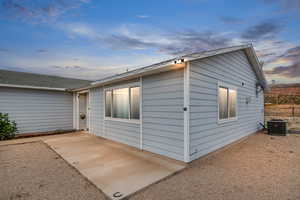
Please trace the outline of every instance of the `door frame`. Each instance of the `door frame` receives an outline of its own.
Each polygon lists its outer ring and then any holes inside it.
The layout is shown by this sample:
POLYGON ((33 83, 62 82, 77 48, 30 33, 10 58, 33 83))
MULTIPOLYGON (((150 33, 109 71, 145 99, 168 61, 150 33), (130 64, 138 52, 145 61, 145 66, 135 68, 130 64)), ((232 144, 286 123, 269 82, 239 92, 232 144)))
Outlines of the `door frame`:
POLYGON ((87 128, 86 131, 89 131, 90 127, 90 94, 89 90, 85 90, 78 92, 74 93, 73 99, 74 97, 74 103, 75 105, 73 109, 74 109, 74 113, 73 111, 74 116, 73 117, 74 121, 74 125, 73 127, 77 130, 79 130, 79 119, 80 121, 79 114, 79 95, 82 94, 86 94, 87 102, 86 107, 87 119, 86 123, 87 128))

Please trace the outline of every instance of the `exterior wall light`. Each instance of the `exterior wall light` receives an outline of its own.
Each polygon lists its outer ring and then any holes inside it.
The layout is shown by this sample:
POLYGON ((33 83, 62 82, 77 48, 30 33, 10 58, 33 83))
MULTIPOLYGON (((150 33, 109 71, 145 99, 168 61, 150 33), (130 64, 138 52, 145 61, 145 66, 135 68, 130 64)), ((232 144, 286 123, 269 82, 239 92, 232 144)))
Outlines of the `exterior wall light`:
POLYGON ((180 64, 184 62, 184 58, 179 58, 181 59, 174 60, 174 64, 180 64))

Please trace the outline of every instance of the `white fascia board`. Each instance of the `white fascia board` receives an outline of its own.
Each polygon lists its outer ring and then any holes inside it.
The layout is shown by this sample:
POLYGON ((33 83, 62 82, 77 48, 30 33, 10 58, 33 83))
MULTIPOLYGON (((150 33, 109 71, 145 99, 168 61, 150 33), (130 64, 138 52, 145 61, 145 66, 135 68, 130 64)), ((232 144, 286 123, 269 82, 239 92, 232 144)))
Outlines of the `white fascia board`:
POLYGON ((254 49, 252 45, 250 47, 245 49, 245 52, 249 60, 251 65, 252 65, 254 71, 260 83, 263 87, 263 89, 267 91, 269 89, 267 83, 266 79, 264 74, 260 63, 254 49))
POLYGON ((223 54, 240 50, 245 49, 252 47, 252 45, 248 44, 246 45, 237 46, 233 47, 225 48, 209 51, 203 52, 198 53, 200 54, 195 53, 195 54, 188 55, 181 57, 186 61, 191 61, 206 58, 218 55, 223 54))
POLYGON ((115 76, 101 81, 96 81, 92 83, 91 84, 90 86, 82 88, 74 89, 71 91, 79 91, 97 87, 102 86, 108 85, 117 82, 124 81, 136 78, 143 76, 154 74, 167 71, 183 68, 185 67, 185 63, 177 64, 172 64, 172 62, 170 62, 170 63, 162 65, 158 65, 154 67, 151 67, 139 70, 135 70, 131 72, 126 73, 115 76))
POLYGON ((0 84, 0 87, 4 87, 17 88, 31 89, 44 90, 62 91, 67 91, 67 89, 65 88, 58 88, 44 87, 32 86, 22 85, 6 84, 0 84))

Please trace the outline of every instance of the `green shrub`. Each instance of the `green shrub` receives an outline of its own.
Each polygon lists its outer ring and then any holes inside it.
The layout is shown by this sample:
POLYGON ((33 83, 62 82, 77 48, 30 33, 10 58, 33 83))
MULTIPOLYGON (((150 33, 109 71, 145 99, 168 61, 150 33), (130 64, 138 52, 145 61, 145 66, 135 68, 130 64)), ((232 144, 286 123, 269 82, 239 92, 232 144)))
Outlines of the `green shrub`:
POLYGON ((0 113, 0 140, 5 140, 14 138, 16 133, 17 133, 17 126, 15 121, 13 121, 9 120, 9 118, 8 114, 0 113))

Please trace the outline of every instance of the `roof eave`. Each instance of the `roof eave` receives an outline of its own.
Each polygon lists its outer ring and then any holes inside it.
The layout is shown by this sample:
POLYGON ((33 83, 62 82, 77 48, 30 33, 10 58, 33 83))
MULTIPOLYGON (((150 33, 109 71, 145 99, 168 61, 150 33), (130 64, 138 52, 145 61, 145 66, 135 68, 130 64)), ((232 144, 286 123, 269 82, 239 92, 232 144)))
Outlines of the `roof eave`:
POLYGON ((43 87, 36 86, 22 85, 6 84, 0 84, 0 87, 18 88, 27 89, 45 90, 60 91, 67 91, 67 89, 65 88, 59 88, 43 87))
POLYGON ((92 88, 106 85, 121 81, 129 80, 130 79, 137 78, 141 76, 154 74, 169 70, 182 68, 186 66, 186 63, 191 61, 210 57, 226 53, 242 50, 245 52, 252 66, 255 73, 259 80, 259 84, 263 87, 264 90, 268 90, 267 83, 259 61, 252 45, 251 44, 242 45, 228 48, 219 49, 215 50, 197 54, 192 54, 184 56, 170 60, 166 63, 156 65, 152 65, 148 67, 143 68, 121 74, 105 79, 91 83, 89 86, 70 90, 75 92, 92 88), (174 64, 175 60, 181 59, 182 58, 184 59, 184 63, 178 64, 174 64))
POLYGON ((183 68, 186 66, 186 62, 179 64, 174 64, 173 62, 169 62, 169 63, 163 65, 155 66, 155 68, 151 68, 151 69, 146 68, 143 70, 137 71, 139 72, 134 71, 122 74, 117 77, 113 77, 108 79, 105 79, 101 81, 97 81, 93 83, 92 82, 90 86, 74 89, 71 91, 75 92, 88 89, 102 86, 111 84, 117 82, 124 81, 136 78, 147 75, 156 74, 162 72, 179 69, 183 68))
POLYGON ((260 63, 258 58, 252 45, 249 47, 244 49, 245 52, 250 62, 253 67, 253 69, 255 73, 259 80, 259 84, 262 86, 265 91, 268 91, 269 89, 265 76, 262 69, 261 63, 260 63))

